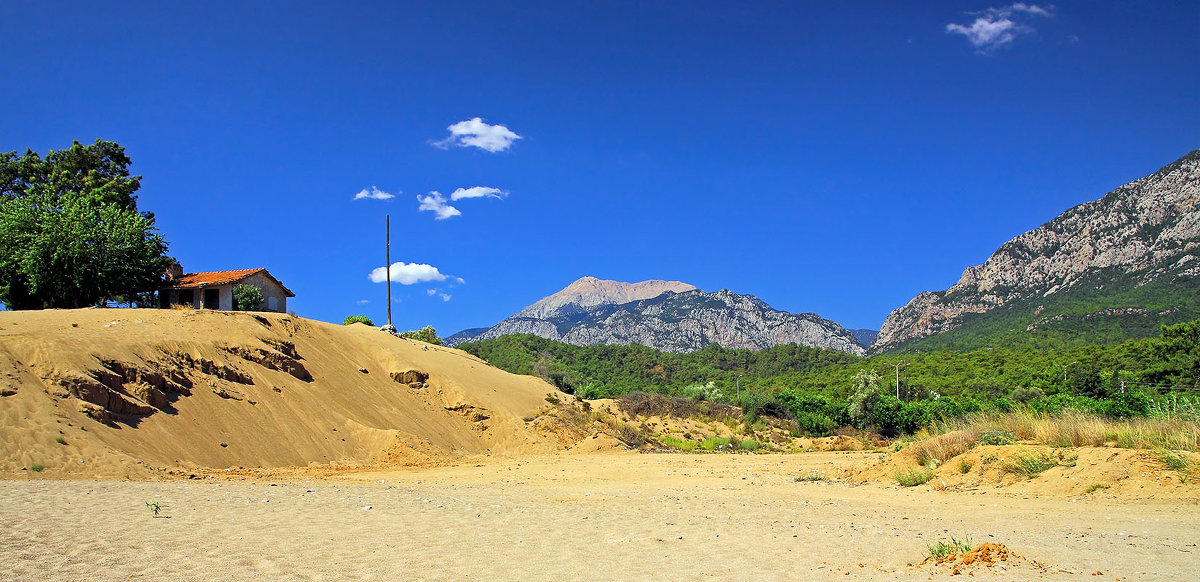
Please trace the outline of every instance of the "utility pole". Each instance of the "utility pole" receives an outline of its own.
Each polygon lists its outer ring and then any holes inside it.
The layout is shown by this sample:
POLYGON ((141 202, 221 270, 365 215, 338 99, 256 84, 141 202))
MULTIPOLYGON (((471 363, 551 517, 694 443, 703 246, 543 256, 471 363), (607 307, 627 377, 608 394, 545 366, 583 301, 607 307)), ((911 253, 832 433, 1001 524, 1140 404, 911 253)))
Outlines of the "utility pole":
POLYGON ((740 379, 742 376, 742 374, 737 374, 735 379, 736 383, 736 390, 737 398, 740 404, 740 379))
POLYGON ((900 399, 899 384, 899 369, 901 365, 905 366, 906 370, 906 377, 907 375, 907 363, 903 360, 896 364, 891 364, 886 362, 882 362, 886 365, 891 366, 895 368, 895 395, 898 401, 900 399))
POLYGON ((387 303, 387 329, 394 330, 392 323, 392 308, 390 286, 390 215, 385 215, 385 236, 386 240, 385 251, 385 269, 386 281, 387 303))

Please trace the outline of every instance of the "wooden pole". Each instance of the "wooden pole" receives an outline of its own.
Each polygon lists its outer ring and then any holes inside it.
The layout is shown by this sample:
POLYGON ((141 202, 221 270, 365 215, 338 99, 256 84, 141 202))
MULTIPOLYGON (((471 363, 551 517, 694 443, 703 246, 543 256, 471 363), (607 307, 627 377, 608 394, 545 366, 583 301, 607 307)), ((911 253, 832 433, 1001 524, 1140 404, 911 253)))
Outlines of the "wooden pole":
POLYGON ((390 286, 390 215, 385 215, 386 246, 385 257, 385 265, 387 296, 387 326, 392 327, 392 312, 390 286))

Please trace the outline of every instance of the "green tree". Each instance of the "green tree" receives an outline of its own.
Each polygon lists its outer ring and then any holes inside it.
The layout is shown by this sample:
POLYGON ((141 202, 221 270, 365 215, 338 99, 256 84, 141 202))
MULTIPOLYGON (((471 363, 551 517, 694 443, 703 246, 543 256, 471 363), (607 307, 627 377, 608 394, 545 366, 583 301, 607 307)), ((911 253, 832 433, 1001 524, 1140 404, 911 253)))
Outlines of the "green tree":
POLYGON ((245 284, 239 284, 233 288, 232 292, 234 305, 234 310, 245 311, 250 311, 259 310, 265 299, 261 289, 253 285, 245 284))
POLYGON ((363 315, 352 315, 346 317, 343 322, 343 325, 349 325, 355 323, 364 323, 369 326, 374 326, 374 323, 367 316, 363 315))
POLYGON ((442 345, 443 341, 437 334, 435 329, 431 326, 426 326, 418 330, 402 332, 399 337, 417 340, 434 345, 442 345))
POLYGON ((129 159, 120 145, 99 140, 88 147, 75 142, 69 150, 50 151, 44 159, 31 150, 18 157, 15 152, 0 154, 0 300, 11 309, 68 308, 82 307, 117 297, 135 297, 160 287, 170 258, 165 255, 167 244, 155 227, 152 213, 138 213, 134 193, 140 185, 140 177, 128 175, 129 159))
POLYGON ((873 370, 861 370, 853 377, 851 394, 847 407, 847 414, 856 427, 864 428, 875 424, 877 410, 879 409, 883 394, 879 384, 880 380, 879 374, 873 370))

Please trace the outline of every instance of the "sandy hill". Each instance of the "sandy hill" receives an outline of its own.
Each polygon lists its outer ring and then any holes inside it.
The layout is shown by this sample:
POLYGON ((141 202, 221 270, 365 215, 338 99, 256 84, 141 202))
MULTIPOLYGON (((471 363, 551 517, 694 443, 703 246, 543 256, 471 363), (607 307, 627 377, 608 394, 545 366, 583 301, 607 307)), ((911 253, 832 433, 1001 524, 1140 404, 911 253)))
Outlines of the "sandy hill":
POLYGON ((461 351, 395 338, 366 325, 339 326, 279 314, 176 310, 88 309, 0 313, 0 476, 41 465, 43 476, 65 475, 118 477, 145 472, 149 467, 209 468, 302 466, 312 464, 418 463, 476 453, 507 454, 537 452, 562 446, 552 437, 527 428, 523 419, 535 415, 553 389, 539 379, 505 373, 461 351))

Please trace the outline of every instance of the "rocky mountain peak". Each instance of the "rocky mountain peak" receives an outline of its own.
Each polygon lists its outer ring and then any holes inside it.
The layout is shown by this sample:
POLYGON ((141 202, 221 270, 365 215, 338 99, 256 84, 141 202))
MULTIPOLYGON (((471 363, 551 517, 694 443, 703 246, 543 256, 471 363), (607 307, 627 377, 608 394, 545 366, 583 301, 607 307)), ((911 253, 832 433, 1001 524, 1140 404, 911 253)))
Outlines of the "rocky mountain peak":
POLYGON ((681 292, 695 290, 695 286, 677 281, 651 280, 634 283, 629 283, 586 276, 573 282, 563 289, 538 301, 516 313, 513 317, 546 319, 581 309, 585 310, 602 305, 612 304, 617 305, 639 300, 652 298, 667 292, 681 292))

